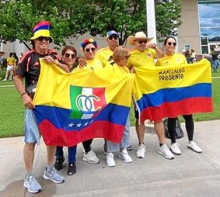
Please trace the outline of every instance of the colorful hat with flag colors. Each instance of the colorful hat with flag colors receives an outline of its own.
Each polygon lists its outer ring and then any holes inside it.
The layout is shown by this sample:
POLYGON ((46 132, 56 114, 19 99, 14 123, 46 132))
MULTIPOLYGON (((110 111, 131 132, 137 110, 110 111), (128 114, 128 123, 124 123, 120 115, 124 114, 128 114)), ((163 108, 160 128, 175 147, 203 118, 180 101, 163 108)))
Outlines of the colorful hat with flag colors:
POLYGON ((33 29, 33 36, 29 39, 34 40, 40 37, 48 37, 52 40, 49 41, 52 42, 53 40, 53 39, 50 35, 50 22, 48 21, 42 21, 38 23, 38 25, 37 23, 33 29))

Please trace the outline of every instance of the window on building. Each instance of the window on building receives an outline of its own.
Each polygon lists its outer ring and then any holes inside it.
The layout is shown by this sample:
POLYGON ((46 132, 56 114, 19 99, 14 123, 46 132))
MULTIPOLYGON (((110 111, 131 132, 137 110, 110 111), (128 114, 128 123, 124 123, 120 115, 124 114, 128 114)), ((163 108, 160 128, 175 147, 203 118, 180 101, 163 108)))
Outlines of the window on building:
POLYGON ((202 52, 203 54, 207 54, 211 51, 208 50, 210 50, 208 46, 212 43, 220 43, 220 0, 199 0, 198 3, 199 3, 198 7, 199 7, 200 30, 201 42, 202 48, 202 52))

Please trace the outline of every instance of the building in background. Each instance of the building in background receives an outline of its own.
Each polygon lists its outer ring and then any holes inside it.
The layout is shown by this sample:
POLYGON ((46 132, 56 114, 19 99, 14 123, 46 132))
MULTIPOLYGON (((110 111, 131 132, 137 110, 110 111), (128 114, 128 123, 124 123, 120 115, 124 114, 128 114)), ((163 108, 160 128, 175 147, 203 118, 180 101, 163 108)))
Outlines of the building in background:
POLYGON ((178 29, 178 48, 179 52, 185 49, 190 48, 195 50, 199 54, 209 54, 211 45, 215 45, 216 44, 220 45, 220 0, 181 0, 182 6, 182 12, 181 21, 183 22, 178 29))

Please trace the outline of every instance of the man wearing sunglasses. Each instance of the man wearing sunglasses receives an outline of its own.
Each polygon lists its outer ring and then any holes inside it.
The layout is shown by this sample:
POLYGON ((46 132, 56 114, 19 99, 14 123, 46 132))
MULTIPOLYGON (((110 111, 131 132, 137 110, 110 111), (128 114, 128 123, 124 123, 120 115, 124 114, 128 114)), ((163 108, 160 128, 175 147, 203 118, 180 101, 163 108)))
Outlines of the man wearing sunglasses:
POLYGON ((97 51, 96 56, 102 63, 104 68, 106 64, 111 61, 111 58, 115 49, 118 47, 119 43, 119 33, 114 30, 110 30, 112 31, 108 31, 107 34, 106 41, 108 45, 107 47, 100 49, 97 51))
MULTIPOLYGON (((138 32, 133 36, 129 36, 128 39, 128 44, 129 44, 135 47, 133 49, 130 53, 131 55, 128 60, 128 67, 135 70, 137 74, 141 72, 143 72, 144 68, 148 67, 154 67, 155 65, 154 59, 158 58, 163 57, 164 54, 162 50, 153 43, 149 42, 154 38, 147 38, 145 33, 143 32, 138 32)), ((155 120, 154 124, 155 130, 157 134, 159 141, 160 146, 158 152, 163 156, 168 159, 173 159, 174 157, 173 155, 166 144, 165 145, 164 126, 162 120, 157 122, 155 120)), ((144 158, 145 156, 146 150, 144 142, 145 127, 144 123, 139 124, 139 120, 138 122, 139 116, 137 110, 135 110, 136 124, 136 128, 139 144, 139 146, 136 155, 139 158, 144 158)))
MULTIPOLYGON (((54 63, 58 57, 56 51, 49 49, 49 45, 53 40, 50 34, 50 21, 42 21, 35 26, 33 30, 33 37, 31 37, 31 42, 33 46, 33 50, 27 51, 23 56, 20 61, 18 65, 18 69, 15 74, 14 79, 15 86, 19 93, 25 107, 25 143, 23 152, 26 171, 26 174, 24 182, 24 186, 29 192, 33 193, 37 193, 42 190, 41 186, 35 178, 33 171, 34 155, 36 142, 38 145, 40 141, 40 136, 33 111, 34 107, 33 100, 37 82, 39 78, 40 72, 40 63, 39 58, 44 58, 48 62, 54 63), (25 78, 25 89, 22 83, 22 78, 25 78)), ((43 179, 50 180, 56 183, 64 183, 64 177, 57 173, 54 167, 55 156, 56 146, 47 146, 47 164, 46 168, 44 172, 43 179)))

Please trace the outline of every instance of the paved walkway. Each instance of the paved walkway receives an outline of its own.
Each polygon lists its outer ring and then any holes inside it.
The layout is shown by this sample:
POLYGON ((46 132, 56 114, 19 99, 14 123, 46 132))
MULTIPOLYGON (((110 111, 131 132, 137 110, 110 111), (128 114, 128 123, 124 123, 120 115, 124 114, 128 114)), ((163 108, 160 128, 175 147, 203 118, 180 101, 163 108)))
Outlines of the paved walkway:
POLYGON ((145 140, 147 148, 147 154, 145 159, 138 159, 135 155, 137 147, 137 138, 134 128, 131 128, 131 142, 133 149, 130 153, 133 159, 133 163, 127 164, 116 157, 116 167, 110 168, 105 165, 105 156, 103 152, 103 139, 95 139, 92 146, 102 162, 93 165, 82 161, 82 146, 78 145, 77 164, 77 173, 72 176, 66 176, 66 162, 64 168, 60 173, 66 177, 65 183, 57 185, 49 181, 44 180, 42 176, 46 161, 45 146, 43 141, 37 150, 35 166, 35 173, 37 178, 42 185, 43 189, 41 193, 33 195, 27 192, 23 187, 24 169, 22 152, 23 146, 23 137, 10 138, 0 139, 0 155, 1 159, 0 166, 0 197, 28 197, 32 196, 41 197, 88 197, 92 196, 101 197, 110 197, 114 196, 121 197, 146 197, 214 197, 219 197, 220 195, 220 120, 215 121, 199 122, 195 122, 195 134, 194 139, 200 145, 203 150, 203 154, 198 154, 187 148, 187 140, 186 136, 178 141, 182 152, 182 156, 175 156, 175 160, 168 160, 157 153, 158 149, 158 140, 156 134, 146 133, 145 140))

